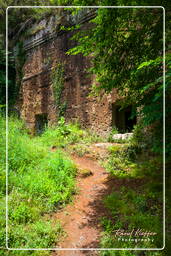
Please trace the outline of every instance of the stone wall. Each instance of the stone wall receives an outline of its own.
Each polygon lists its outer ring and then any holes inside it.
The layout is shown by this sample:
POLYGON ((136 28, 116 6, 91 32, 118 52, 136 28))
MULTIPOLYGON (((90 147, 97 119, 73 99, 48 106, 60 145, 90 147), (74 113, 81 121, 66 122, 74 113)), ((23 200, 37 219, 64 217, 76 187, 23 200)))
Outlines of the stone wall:
MULTIPOLYGON (((73 32, 59 31, 56 27, 56 20, 58 20, 58 27, 59 25, 59 18, 50 17, 50 18, 42 20, 39 24, 35 24, 32 30, 38 31, 27 37, 24 42, 24 46, 26 53, 26 60, 23 69, 23 73, 24 75, 20 92, 21 98, 20 110, 22 119, 24 119, 29 129, 34 133, 36 126, 36 115, 46 114, 49 125, 56 123, 58 115, 58 110, 55 103, 52 79, 52 71, 60 62, 64 67, 64 87, 61 101, 66 103, 65 118, 67 122, 76 120, 85 128, 89 128, 100 134, 106 134, 111 130, 112 124, 112 104, 117 99, 117 95, 114 91, 111 95, 104 95, 100 97, 89 97, 90 88, 94 78, 93 76, 88 76, 85 70, 90 66, 90 59, 81 55, 71 56, 66 54, 66 51, 76 44, 71 39, 73 32)), ((90 14, 85 14, 81 17, 83 25, 82 30, 89 26, 88 20, 95 14, 88 13, 90 14)), ((65 22, 63 23, 69 22, 66 18, 65 22)))

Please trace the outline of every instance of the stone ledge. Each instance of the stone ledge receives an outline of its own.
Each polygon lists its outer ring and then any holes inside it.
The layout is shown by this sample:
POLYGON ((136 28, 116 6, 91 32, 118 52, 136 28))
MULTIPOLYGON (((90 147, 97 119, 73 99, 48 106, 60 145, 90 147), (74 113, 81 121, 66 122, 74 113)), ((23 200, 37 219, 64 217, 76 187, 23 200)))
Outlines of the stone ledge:
MULTIPOLYGON (((58 37, 69 31, 58 31, 60 30, 53 32, 49 32, 45 34, 47 35, 42 35, 40 38, 36 39, 32 39, 30 42, 24 43, 24 50, 27 51, 31 50, 31 49, 36 47, 49 41, 52 40, 58 37)), ((97 10, 93 9, 82 17, 77 21, 70 25, 73 25, 71 26, 78 24, 83 24, 96 17, 96 11, 97 10)))

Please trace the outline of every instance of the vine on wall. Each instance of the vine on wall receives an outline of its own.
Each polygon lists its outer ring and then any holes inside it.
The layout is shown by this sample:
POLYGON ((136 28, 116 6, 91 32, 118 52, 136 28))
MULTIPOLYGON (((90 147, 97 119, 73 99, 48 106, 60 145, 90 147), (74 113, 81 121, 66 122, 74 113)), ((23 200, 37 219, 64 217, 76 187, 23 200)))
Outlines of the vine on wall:
POLYGON ((55 68, 53 69, 52 76, 53 89, 55 101, 58 111, 58 118, 62 116, 64 116, 65 111, 67 106, 66 101, 64 102, 62 102, 62 92, 64 88, 64 68, 63 64, 59 63, 57 63, 55 68))
POLYGON ((23 77, 23 68, 26 58, 25 51, 23 45, 23 41, 19 41, 21 42, 17 43, 17 47, 16 60, 15 66, 17 75, 16 84, 16 96, 17 98, 20 88, 23 77))

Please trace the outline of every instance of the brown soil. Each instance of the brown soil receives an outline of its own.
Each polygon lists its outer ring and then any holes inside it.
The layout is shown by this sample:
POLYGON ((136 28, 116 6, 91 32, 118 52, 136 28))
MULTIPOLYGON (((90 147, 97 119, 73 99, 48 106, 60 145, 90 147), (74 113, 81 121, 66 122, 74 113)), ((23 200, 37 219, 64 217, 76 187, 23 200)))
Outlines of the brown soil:
MULTIPOLYGON (((78 194, 74 197, 74 201, 59 212, 55 214, 55 218, 60 220, 66 235, 63 239, 58 245, 59 248, 98 248, 99 246, 100 232, 101 234, 100 218, 107 215, 106 209, 104 208, 103 201, 104 196, 109 193, 110 187, 109 189, 108 184, 109 174, 98 164, 97 160, 93 160, 89 154, 89 156, 79 157, 73 154, 72 158, 79 170, 85 170, 91 174, 85 177, 78 175, 77 182, 78 194)), ((57 256, 86 255, 97 255, 97 251, 78 250, 62 250, 53 252, 52 256, 59 255, 57 256)), ((98 149, 96 153, 100 153, 98 149)))
MULTIPOLYGON (((104 168, 101 167, 95 159, 90 156, 79 157, 73 154, 72 158, 79 170, 83 169, 91 171, 91 175, 83 178, 80 174, 77 178, 77 182, 78 194, 74 198, 73 204, 68 204, 65 208, 55 214, 55 218, 60 220, 66 235, 63 240, 58 243, 57 247, 61 248, 80 248, 84 249, 89 248, 99 248, 100 234, 102 230, 100 223, 100 219, 105 216, 110 217, 110 214, 104 206, 103 201, 104 197, 108 194, 110 194, 113 190, 118 191, 121 185, 136 186, 139 181, 134 180, 122 179, 120 180, 114 177, 111 178, 104 168)), ((58 251, 54 251, 51 256, 85 256, 83 255, 92 256, 99 255, 98 251, 78 250, 62 250, 58 251)), ((96 145, 92 147, 96 152, 96 145)), ((97 153, 101 153, 99 148, 97 153)), ((101 152, 104 153, 104 148, 101 152)))

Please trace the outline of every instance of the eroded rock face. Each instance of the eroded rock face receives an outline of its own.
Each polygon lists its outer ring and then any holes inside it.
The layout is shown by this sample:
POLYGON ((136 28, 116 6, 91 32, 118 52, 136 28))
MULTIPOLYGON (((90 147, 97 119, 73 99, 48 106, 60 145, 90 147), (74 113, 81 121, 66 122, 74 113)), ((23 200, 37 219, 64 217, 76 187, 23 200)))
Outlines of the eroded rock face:
MULTIPOLYGON (((52 79, 52 73, 58 63, 62 64, 64 68, 64 86, 61 97, 61 101, 62 103, 66 102, 66 109, 64 114, 66 121, 78 121, 82 127, 91 129, 100 134, 106 134, 111 130, 112 120, 112 109, 111 105, 117 98, 116 92, 110 95, 104 95, 100 97, 89 97, 90 89, 94 79, 94 77, 87 76, 86 70, 90 65, 90 60, 88 57, 84 57, 80 54, 75 56, 67 55, 65 52, 76 44, 71 39, 73 32, 64 31, 60 32, 55 30, 55 19, 51 18, 47 20, 42 21, 41 25, 44 28, 27 38, 24 43, 24 47, 26 51, 26 61, 23 68, 23 73, 24 75, 20 93, 22 97, 22 103, 20 107, 21 116, 25 121, 31 132, 34 133, 36 129, 37 116, 43 115, 47 117, 48 126, 56 123, 58 116, 58 108, 55 101, 52 79)), ((89 25, 86 20, 82 29, 89 25)), ((38 29, 40 26, 38 23, 38 29)))

